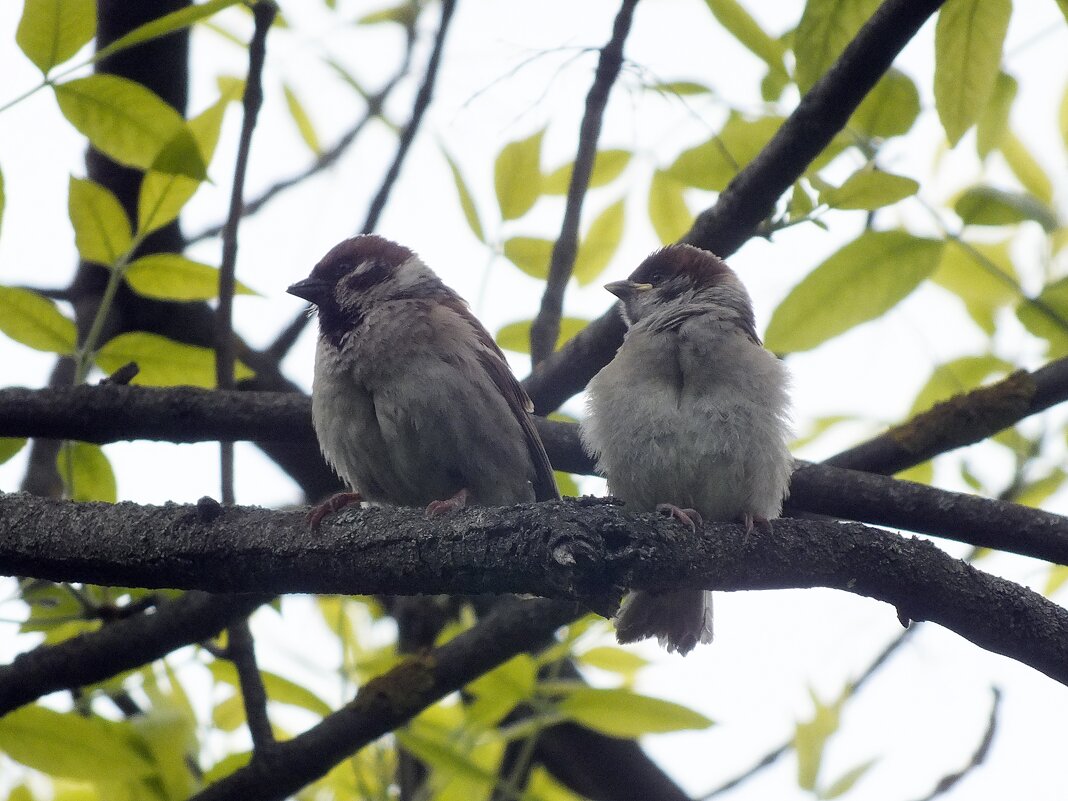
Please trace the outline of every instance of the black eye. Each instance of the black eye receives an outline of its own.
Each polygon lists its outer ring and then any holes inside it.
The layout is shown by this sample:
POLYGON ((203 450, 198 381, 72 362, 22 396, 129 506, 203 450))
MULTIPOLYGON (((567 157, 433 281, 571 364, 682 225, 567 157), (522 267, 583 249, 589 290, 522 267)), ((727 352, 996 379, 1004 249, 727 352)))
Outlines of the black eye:
POLYGON ((655 285, 661 283, 665 277, 663 271, 656 271, 649 277, 648 282, 655 285))

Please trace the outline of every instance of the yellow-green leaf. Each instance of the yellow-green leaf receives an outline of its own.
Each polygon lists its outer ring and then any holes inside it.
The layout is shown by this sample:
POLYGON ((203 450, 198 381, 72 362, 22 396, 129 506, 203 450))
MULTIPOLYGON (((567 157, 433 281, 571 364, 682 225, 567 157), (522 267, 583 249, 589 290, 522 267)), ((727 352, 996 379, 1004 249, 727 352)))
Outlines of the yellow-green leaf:
POLYGON ((794 35, 794 45, 797 83, 802 92, 807 92, 834 62, 879 5, 881 0, 808 0, 794 35))
MULTIPOLYGON (((184 344, 155 334, 144 332, 130 332, 118 336, 105 343, 95 355, 96 364, 107 374, 130 362, 136 362, 141 371, 132 381, 136 384, 163 386, 190 385, 213 389, 216 383, 215 366, 215 355, 212 349, 184 344)), ((235 366, 235 379, 239 381, 251 377, 253 373, 248 367, 239 361, 235 366)))
POLYGON ((400 24, 406 27, 410 26, 414 23, 419 11, 419 4, 415 2, 403 2, 397 5, 363 15, 356 20, 356 24, 363 25, 379 24, 386 22, 392 22, 400 24))
POLYGON ((950 144, 955 145, 976 120, 991 98, 1000 68, 1002 49, 1011 13, 1011 0, 949 0, 940 9, 935 31, 935 70, 934 83, 935 105, 950 144))
MULTIPOLYGON (((530 329, 532 321, 528 320, 508 324, 501 328, 496 335, 496 341, 501 348, 521 353, 530 354, 530 329)), ((588 325, 589 321, 584 319, 568 317, 563 317, 560 322, 560 332, 554 349, 558 349, 567 341, 588 325)))
POLYGON ((1046 584, 1042 591, 1045 596, 1051 596, 1068 582, 1068 566, 1058 565, 1053 565, 1048 575, 1046 584))
POLYGON ((820 201, 833 208, 871 210, 893 204, 916 193, 920 185, 913 179, 875 169, 863 169, 850 176, 839 188, 832 188, 825 192, 820 192, 820 201))
POLYGON ((708 728, 714 722, 697 711, 669 701, 638 694, 626 689, 600 689, 581 687, 567 694, 559 704, 558 710, 570 719, 609 736, 633 738, 646 734, 708 728))
MULTIPOLYGON (((218 296, 219 270, 211 265, 191 260, 179 254, 169 253, 157 253, 139 258, 128 266, 124 276, 128 284, 140 294, 150 297, 182 301, 211 299, 218 296)), ((238 281, 235 288, 237 294, 257 294, 238 281)))
POLYGON ((706 4, 719 23, 744 46, 761 59, 774 71, 786 75, 783 58, 786 49, 782 42, 766 33, 742 5, 736 0, 706 0, 706 4))
POLYGON ((685 201, 683 184, 663 171, 657 170, 653 175, 649 188, 648 205, 649 219, 660 241, 665 245, 676 242, 691 228, 694 218, 685 201))
POLYGON ((990 101, 977 119, 977 153, 983 159, 993 150, 999 147, 1005 134, 1009 129, 1009 118, 1012 104, 1017 93, 1018 85, 1016 79, 1001 71, 997 76, 990 101))
POLYGON ((485 242, 484 231, 471 193, 456 163, 448 153, 442 151, 450 168, 457 191, 464 216, 471 230, 480 242, 485 242))
POLYGON ((244 705, 240 693, 235 692, 224 700, 218 703, 212 710, 212 724, 223 731, 232 732, 236 730, 244 724, 246 720, 244 705))
POLYGON ((26 444, 27 440, 23 438, 0 437, 0 464, 2 464, 15 456, 22 448, 26 444))
POLYGON ((184 206, 197 190, 202 182, 185 176, 153 171, 148 171, 144 176, 140 189, 138 203, 138 233, 143 235, 162 227, 176 219, 184 206))
POLYGON ((632 677, 649 663, 649 661, 630 650, 613 646, 597 646, 582 653, 578 658, 582 664, 628 677, 632 677))
POLYGON ((932 277, 933 281, 959 297, 976 323, 990 336, 995 332, 995 311, 1014 302, 1020 297, 1016 271, 1011 258, 1010 249, 1011 240, 994 243, 968 243, 950 240, 946 242, 939 265, 932 277))
POLYGON ((296 125, 303 140, 316 156, 320 155, 322 151, 320 142, 311 119, 299 98, 290 86, 284 84, 283 89, 288 109, 291 117, 296 125))
POLYGON ((813 717, 807 721, 796 723, 794 745, 798 762, 798 784, 803 789, 812 791, 816 789, 819 770, 827 740, 837 731, 839 724, 839 715, 841 707, 848 694, 848 689, 834 702, 830 704, 824 703, 812 693, 812 699, 815 708, 813 717))
POLYGON ((647 87, 650 89, 665 94, 681 96, 688 96, 702 94, 715 94, 714 90, 710 87, 704 84, 693 81, 669 81, 667 82, 654 82, 647 87))
POLYGON ((472 719, 489 726, 496 725, 519 703, 528 699, 533 695, 537 680, 537 667, 533 658, 527 654, 520 654, 469 684, 466 689, 475 699, 469 708, 469 714, 472 719))
POLYGON ((1058 225, 1056 215, 1048 206, 1032 195, 1006 191, 987 186, 977 186, 967 190, 955 201, 954 210, 966 225, 1012 225, 1027 220, 1038 222, 1047 232, 1053 231, 1058 225))
POLYGON ((622 239, 625 217, 623 199, 607 207, 593 222, 585 236, 580 243, 573 269, 573 275, 580 286, 588 285, 600 275, 608 265, 615 254, 622 239))
POLYGON ((16 33, 16 42, 29 59, 45 74, 55 66, 68 60, 94 37, 96 30, 96 0, 25 0, 23 12, 16 33))
POLYGON ((117 489, 115 477, 109 461, 99 445, 77 441, 65 442, 57 455, 57 469, 65 481, 70 498, 75 501, 100 501, 114 504, 117 499, 117 489))
POLYGON ((849 121, 849 128, 867 137, 886 138, 902 135, 911 129, 920 112, 920 98, 915 83, 905 74, 892 67, 868 94, 855 111, 849 121))
POLYGON ((815 207, 815 202, 812 196, 808 192, 801 181, 796 181, 792 188, 790 201, 787 206, 787 219, 792 222, 806 217, 815 207))
POLYGON ((15 340, 34 349, 70 356, 75 350, 77 334, 75 324, 61 313, 54 302, 37 293, 20 288, 0 287, 0 331, 15 340))
MULTIPOLYGON (((315 693, 302 685, 270 671, 261 671, 261 677, 269 701, 300 707, 324 717, 333 712, 332 708, 315 693)), ((211 673, 216 680, 228 683, 236 689, 240 688, 238 674, 232 662, 221 660, 215 660, 210 665, 211 673)))
POLYGON ((32 705, 10 712, 0 720, 0 750, 14 760, 51 776, 102 782, 111 782, 144 778, 151 775, 152 767, 135 746, 127 723, 107 721, 96 717, 84 717, 75 713, 59 713, 41 706, 32 705))
POLYGON ((107 74, 96 74, 53 86, 63 116, 99 150, 120 163, 137 168, 176 172, 200 180, 206 178, 205 165, 199 149, 185 122, 176 110, 147 88, 133 81, 107 74))
POLYGON ((1064 278, 1047 285, 1035 300, 1037 304, 1026 300, 1021 301, 1016 310, 1017 317, 1032 334, 1047 341, 1049 345, 1048 357, 1052 359, 1062 358, 1068 354, 1068 278, 1064 278))
POLYGON ((187 27, 218 12, 223 9, 241 2, 243 0, 209 0, 200 4, 194 4, 147 22, 101 49, 94 57, 97 61, 121 50, 134 46, 187 27))
POLYGON ((517 219, 531 209, 541 193, 542 176, 540 168, 541 143, 544 133, 543 128, 527 138, 507 144, 495 159, 494 172, 495 191, 503 220, 517 219))
POLYGON ((992 376, 1001 376, 1011 371, 1014 367, 1009 363, 992 355, 987 355, 959 357, 936 367, 926 383, 917 395, 908 416, 912 417, 931 408, 937 403, 979 386, 992 376))
POLYGON ((766 346, 779 353, 809 350, 859 324, 878 317, 910 294, 937 267, 943 242, 913 236, 904 231, 893 231, 867 232, 842 248, 817 267, 794 288, 774 312, 766 333, 766 346))
MULTIPOLYGON (((600 150, 596 155, 590 176, 589 187, 594 188, 600 187, 612 182, 623 172, 629 163, 632 155, 630 151, 619 149, 600 150)), ((553 195, 566 195, 569 189, 573 168, 573 162, 569 162, 556 169, 544 177, 542 185, 543 193, 553 195)))
POLYGON ((556 481, 559 492, 564 497, 578 497, 580 493, 576 479, 574 474, 568 473, 561 471, 554 471, 554 477, 556 481))
POLYGON ((497 782, 496 774, 478 765, 464 751, 458 738, 446 743, 409 729, 394 732, 394 735, 401 746, 431 767, 444 773, 449 776, 455 776, 488 788, 497 782))
POLYGON ((129 251, 132 241, 130 222, 118 199, 106 188, 90 180, 70 177, 69 186, 68 212, 74 228, 76 246, 80 256, 85 261, 93 262, 106 266, 114 265, 118 259, 129 251))
POLYGON ((732 113, 720 133, 702 144, 682 152, 664 172, 685 185, 707 190, 722 191, 739 171, 754 158, 773 136, 783 122, 783 117, 768 116, 749 121, 736 113, 732 113))
POLYGON ((843 774, 826 788, 819 793, 819 798, 828 801, 840 797, 851 790, 857 781, 865 775, 878 760, 873 758, 857 765, 843 774))
POLYGON ((1054 467, 1049 474, 1040 478, 1026 483, 1015 495, 1011 500, 1017 504, 1038 508, 1052 495, 1060 489, 1068 475, 1062 468, 1054 467))
POLYGON ((520 236, 510 238, 503 243, 503 251, 505 256, 522 271, 535 278, 543 279, 547 278, 553 246, 553 242, 546 239, 520 236))
POLYGON ((1045 204, 1051 204, 1053 200, 1053 183, 1041 165, 1026 146, 1010 129, 1003 135, 1000 147, 1001 152, 1013 173, 1023 186, 1045 204))

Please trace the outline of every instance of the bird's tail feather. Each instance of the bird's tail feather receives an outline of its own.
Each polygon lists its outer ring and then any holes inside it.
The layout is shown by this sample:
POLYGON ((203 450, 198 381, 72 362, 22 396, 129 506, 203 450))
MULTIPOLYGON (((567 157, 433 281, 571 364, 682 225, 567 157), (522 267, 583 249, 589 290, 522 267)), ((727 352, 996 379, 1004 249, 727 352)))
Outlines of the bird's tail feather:
POLYGON ((655 594, 644 591, 631 592, 624 600, 615 617, 617 638, 620 643, 628 643, 654 636, 658 638, 661 645, 667 649, 685 655, 699 642, 708 643, 712 641, 713 634, 712 619, 712 592, 688 590, 661 594, 655 594))

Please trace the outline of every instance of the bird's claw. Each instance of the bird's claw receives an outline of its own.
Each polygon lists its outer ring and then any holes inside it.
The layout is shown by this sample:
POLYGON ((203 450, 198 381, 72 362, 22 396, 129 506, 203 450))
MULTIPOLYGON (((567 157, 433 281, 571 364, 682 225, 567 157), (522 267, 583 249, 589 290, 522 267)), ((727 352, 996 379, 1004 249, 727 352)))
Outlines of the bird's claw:
POLYGON ((681 508, 669 503, 657 504, 656 509, 658 513, 664 514, 677 520, 690 528, 694 532, 703 526, 703 518, 695 509, 689 508, 681 508))
POLYGON ((465 508, 470 498, 470 491, 464 488, 448 499, 432 501, 426 508, 425 513, 428 518, 436 518, 453 511, 465 508))
POLYGON ((317 530, 325 517, 347 506, 363 502, 362 496, 357 492, 342 492, 334 495, 322 503, 312 508, 305 517, 307 522, 313 530, 317 530))

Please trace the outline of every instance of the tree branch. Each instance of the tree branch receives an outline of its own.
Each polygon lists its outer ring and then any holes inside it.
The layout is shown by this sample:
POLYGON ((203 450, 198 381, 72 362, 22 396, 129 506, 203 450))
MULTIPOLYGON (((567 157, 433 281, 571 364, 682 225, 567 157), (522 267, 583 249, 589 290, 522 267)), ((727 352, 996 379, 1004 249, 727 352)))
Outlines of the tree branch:
MULTIPOLYGON (((712 208, 701 213, 682 241, 727 257, 753 236, 761 222, 771 214, 779 197, 801 176, 814 158, 827 146, 918 29, 940 7, 945 0, 886 0, 858 33, 831 68, 802 99, 762 152, 736 176, 712 208)), ((622 339, 624 327, 614 306, 545 360, 522 383, 540 415, 548 414, 585 387, 591 377, 612 358, 622 339)))
POLYGON ((362 688, 353 701, 301 735, 277 745, 267 759, 256 760, 195 796, 193 801, 222 801, 254 798, 266 801, 285 798, 328 772, 337 763, 374 740, 400 726, 423 709, 515 655, 528 650, 579 615, 580 611, 572 604, 544 600, 512 601, 503 604, 472 628, 423 656, 411 657, 381 677, 375 678, 362 688))
POLYGON ((249 731, 253 742, 255 758, 265 758, 267 754, 276 744, 267 712, 267 696, 256 660, 254 642, 247 618, 243 618, 231 624, 228 628, 228 642, 226 654, 236 668, 249 731))
POLYGON ((261 595, 212 595, 201 592, 191 592, 177 599, 158 605, 154 610, 112 622, 97 631, 81 634, 54 645, 43 645, 16 656, 10 664, 0 666, 0 716, 51 692, 93 684, 160 658, 183 646, 213 637, 234 620, 244 617, 271 598, 261 595))
POLYGON ((903 537, 861 525, 777 519, 772 532, 748 537, 740 524, 709 524, 698 534, 657 515, 630 515, 614 504, 592 498, 501 508, 477 507, 431 522, 417 509, 372 508, 339 512, 314 533, 299 513, 229 506, 208 523, 195 507, 172 504, 163 507, 54 501, 25 495, 0 495, 0 570, 5 573, 68 581, 127 586, 197 588, 226 591, 420 594, 525 593, 578 600, 599 597, 619 586, 652 590, 702 588, 723 590, 833 587, 894 604, 902 620, 932 620, 987 649, 1016 659, 1068 684, 1068 612, 1034 592, 949 557, 927 540, 903 537))
POLYGON ((546 286, 539 311, 532 324, 530 336, 532 363, 538 365, 554 351, 559 333, 564 293, 572 272, 578 248, 581 213, 596 156, 597 148, 604 112, 610 92, 622 66, 624 44, 629 33, 637 0, 622 0, 609 42, 601 49, 594 81, 588 93, 584 115, 580 125, 578 147, 569 185, 561 231, 553 247, 546 286))

